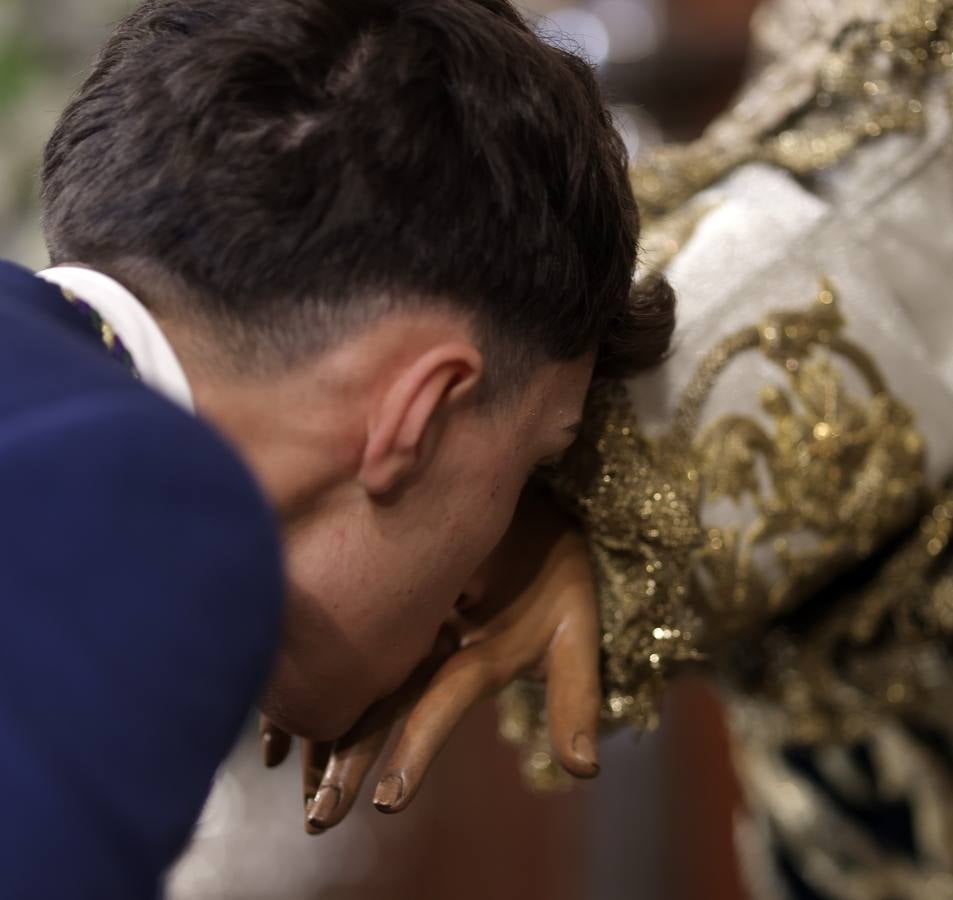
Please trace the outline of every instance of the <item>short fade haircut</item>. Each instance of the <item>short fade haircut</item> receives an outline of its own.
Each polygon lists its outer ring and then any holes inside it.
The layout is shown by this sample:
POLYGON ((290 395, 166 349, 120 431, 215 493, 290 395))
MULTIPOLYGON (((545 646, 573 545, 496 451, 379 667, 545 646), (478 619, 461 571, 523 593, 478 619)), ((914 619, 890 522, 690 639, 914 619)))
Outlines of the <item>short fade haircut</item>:
POLYGON ((46 149, 43 173, 44 226, 53 262, 82 261, 116 276, 159 313, 193 316, 218 328, 225 344, 247 363, 288 363, 325 348, 354 328, 405 306, 439 303, 470 315, 496 385, 518 382, 540 361, 574 359, 602 344, 609 358, 639 367, 656 363, 668 345, 673 323, 673 295, 662 285, 630 297, 640 220, 627 178, 626 154, 586 62, 539 39, 507 0, 148 0, 119 25, 56 127, 46 149))

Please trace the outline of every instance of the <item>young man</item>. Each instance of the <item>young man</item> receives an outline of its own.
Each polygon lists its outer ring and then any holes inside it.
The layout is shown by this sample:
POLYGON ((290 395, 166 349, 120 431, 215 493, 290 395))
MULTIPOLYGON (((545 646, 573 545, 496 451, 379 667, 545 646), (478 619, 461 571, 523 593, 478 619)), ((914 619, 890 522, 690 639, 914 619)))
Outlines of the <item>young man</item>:
MULTIPOLYGON (((0 714, 6 825, 0 862, 9 896, 147 896, 186 838, 215 770, 272 666, 264 707, 279 726, 320 741, 341 736, 374 701, 393 692, 428 653, 454 605, 483 599, 471 576, 502 537, 532 468, 564 451, 573 438, 597 355, 644 338, 645 362, 652 362, 671 330, 671 304, 627 305, 638 229, 622 149, 585 64, 538 41, 505 0, 150 0, 120 25, 50 139, 43 172, 46 233, 54 266, 39 279, 10 265, 0 271, 0 478, 7 517, 0 592, 9 606, 0 662, 6 688, 0 714)), ((584 658, 586 672, 560 681, 575 699, 557 740, 567 765, 582 775, 595 770, 596 652, 569 650, 559 664, 568 671, 584 658)), ((584 613, 521 622, 541 655, 563 631, 591 638, 584 613)), ((470 694, 517 673, 488 665, 467 676, 470 694)), ((404 771, 390 773, 386 805, 398 809, 410 790, 404 771)))

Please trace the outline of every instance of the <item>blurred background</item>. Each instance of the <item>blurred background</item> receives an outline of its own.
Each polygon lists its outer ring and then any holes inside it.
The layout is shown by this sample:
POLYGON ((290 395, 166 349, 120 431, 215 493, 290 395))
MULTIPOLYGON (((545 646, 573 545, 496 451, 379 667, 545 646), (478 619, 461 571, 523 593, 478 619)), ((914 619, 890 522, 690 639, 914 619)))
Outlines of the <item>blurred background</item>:
MULTIPOLYGON (((598 67, 632 155, 637 155, 659 141, 691 138, 728 102, 744 71, 749 17, 758 0, 530 0, 518 4, 546 36, 579 50, 598 67)), ((39 268, 46 260, 36 214, 36 174, 43 144, 68 96, 77 84, 112 23, 135 5, 135 0, 0 0, 0 215, 0 255, 39 268)))
MULTIPOLYGON (((498 740, 492 703, 474 715, 451 741, 412 811, 393 819, 378 815, 368 805, 339 829, 317 839, 301 832, 297 766, 289 761, 283 770, 260 774, 251 737, 238 748, 225 781, 197 834, 197 851, 170 880, 169 900, 277 898, 281 900, 660 900, 737 900, 743 896, 732 850, 733 819, 738 804, 717 700, 703 683, 685 683, 672 692, 661 731, 639 739, 623 733, 603 742, 603 773, 597 781, 556 796, 537 797, 522 788, 514 752, 498 740)), ((749 19, 758 0, 533 0, 520 5, 548 38, 576 48, 597 66, 632 156, 640 156, 662 141, 691 139, 729 102, 745 71, 749 19)), ((37 173, 43 144, 59 112, 113 22, 135 4, 125 0, 0 0, 0 256, 37 268, 47 262, 37 216, 37 173)))

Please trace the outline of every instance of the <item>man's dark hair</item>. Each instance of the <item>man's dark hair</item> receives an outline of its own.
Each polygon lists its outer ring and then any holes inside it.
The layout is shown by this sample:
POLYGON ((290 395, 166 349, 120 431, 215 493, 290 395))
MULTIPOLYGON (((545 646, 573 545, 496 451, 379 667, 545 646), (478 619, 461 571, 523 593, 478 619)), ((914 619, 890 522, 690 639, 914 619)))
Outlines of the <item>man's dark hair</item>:
POLYGON ((286 362, 329 345, 347 330, 403 305, 441 303, 470 313, 499 382, 511 381, 536 361, 572 359, 607 341, 610 355, 648 366, 663 354, 672 330, 673 298, 664 288, 630 299, 639 220, 627 178, 625 153, 587 63, 540 40, 506 0, 149 0, 119 25, 55 129, 46 150, 43 180, 46 234, 53 262, 82 261, 117 276, 158 312, 193 315, 217 326, 240 354, 286 362))

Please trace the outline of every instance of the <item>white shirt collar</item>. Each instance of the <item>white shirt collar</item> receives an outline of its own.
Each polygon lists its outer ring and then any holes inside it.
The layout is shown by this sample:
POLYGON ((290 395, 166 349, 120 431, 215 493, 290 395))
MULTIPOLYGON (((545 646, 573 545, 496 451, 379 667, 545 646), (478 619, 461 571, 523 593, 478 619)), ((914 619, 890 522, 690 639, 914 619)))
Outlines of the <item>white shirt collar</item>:
POLYGON ((184 371, 171 345, 152 316, 139 300, 115 280, 100 272, 77 266, 59 266, 39 272, 38 277, 71 291, 100 314, 120 338, 131 355, 143 382, 189 412, 194 414, 194 399, 184 371))

